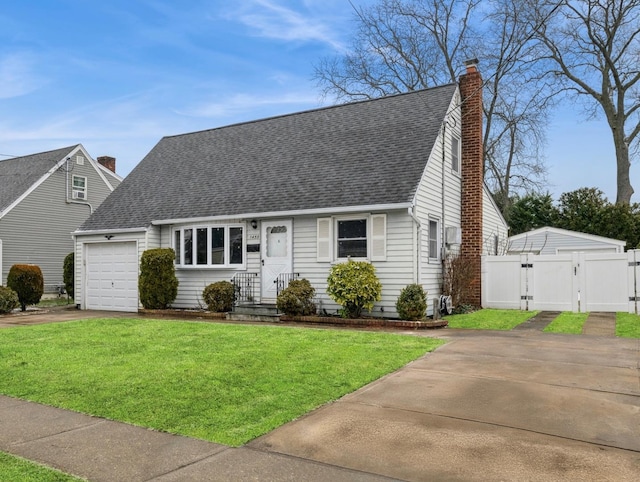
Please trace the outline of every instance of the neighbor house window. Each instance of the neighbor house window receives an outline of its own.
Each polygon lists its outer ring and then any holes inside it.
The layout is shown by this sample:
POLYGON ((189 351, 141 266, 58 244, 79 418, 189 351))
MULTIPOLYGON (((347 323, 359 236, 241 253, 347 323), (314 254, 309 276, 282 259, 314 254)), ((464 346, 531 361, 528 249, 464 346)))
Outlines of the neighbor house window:
POLYGON ((428 241, 429 251, 429 259, 439 259, 439 244, 438 240, 439 234, 439 222, 436 220, 429 220, 428 225, 428 235, 429 237, 428 241))
POLYGON ((83 200, 87 198, 87 178, 83 176, 72 175, 72 199, 79 199, 83 200))
POLYGON ((185 227, 174 231, 174 247, 176 254, 176 265, 181 266, 214 267, 242 267, 244 263, 245 242, 243 226, 229 225, 216 225, 212 226, 185 227))
POLYGON ((454 135, 451 139, 451 168, 453 172, 460 173, 460 139, 454 135))

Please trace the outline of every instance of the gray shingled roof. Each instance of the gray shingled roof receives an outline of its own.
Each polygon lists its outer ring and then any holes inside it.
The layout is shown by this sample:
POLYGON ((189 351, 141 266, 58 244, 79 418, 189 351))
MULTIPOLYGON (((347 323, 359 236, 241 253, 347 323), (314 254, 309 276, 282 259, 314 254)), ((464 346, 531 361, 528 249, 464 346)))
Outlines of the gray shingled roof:
POLYGON ((13 158, 0 161, 0 213, 4 210, 23 194, 37 181, 79 145, 59 149, 31 155, 13 158))
POLYGON ((82 226, 80 231, 148 227, 153 220, 159 220, 274 212, 385 204, 407 203, 412 199, 456 88, 455 83, 444 86, 366 101, 340 105, 181 135, 163 138, 82 226))

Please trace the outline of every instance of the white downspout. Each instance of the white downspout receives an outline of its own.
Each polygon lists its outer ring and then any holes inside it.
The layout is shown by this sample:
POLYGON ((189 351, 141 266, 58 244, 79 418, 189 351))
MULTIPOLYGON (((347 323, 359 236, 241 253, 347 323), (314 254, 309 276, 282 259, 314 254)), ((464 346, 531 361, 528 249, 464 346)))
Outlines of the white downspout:
POLYGON ((413 220, 417 228, 416 237, 417 244, 416 245, 417 265, 417 269, 416 284, 422 284, 422 252, 421 233, 422 229, 421 222, 415 214, 415 205, 408 208, 408 214, 413 220))

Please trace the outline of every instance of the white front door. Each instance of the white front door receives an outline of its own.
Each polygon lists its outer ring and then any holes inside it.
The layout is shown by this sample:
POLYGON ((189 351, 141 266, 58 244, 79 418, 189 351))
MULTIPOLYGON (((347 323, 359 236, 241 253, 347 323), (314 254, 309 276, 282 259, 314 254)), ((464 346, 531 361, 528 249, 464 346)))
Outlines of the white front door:
POLYGON ((277 279, 280 274, 292 272, 292 220, 262 221, 261 249, 262 265, 261 288, 261 300, 264 302, 275 302, 277 295, 277 279))

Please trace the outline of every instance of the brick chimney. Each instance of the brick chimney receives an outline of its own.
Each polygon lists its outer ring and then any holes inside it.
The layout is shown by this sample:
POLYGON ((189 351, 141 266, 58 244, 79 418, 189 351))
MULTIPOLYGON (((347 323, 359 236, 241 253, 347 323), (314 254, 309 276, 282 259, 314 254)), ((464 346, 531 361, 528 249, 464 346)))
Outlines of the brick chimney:
POLYGON ((97 157, 97 160, 99 164, 100 164, 104 167, 115 173, 116 171, 116 160, 114 157, 106 156, 99 156, 101 157, 97 157))
POLYGON ((465 302, 475 306, 481 306, 481 257, 483 245, 483 185, 484 179, 483 136, 482 132, 483 124, 482 79, 477 67, 478 60, 474 59, 465 62, 467 72, 460 77, 459 86, 462 100, 461 113, 462 118, 461 127, 462 132, 461 139, 462 148, 461 157, 461 181, 462 187, 461 226, 462 236, 460 254, 471 264, 472 280, 469 295, 465 302))

